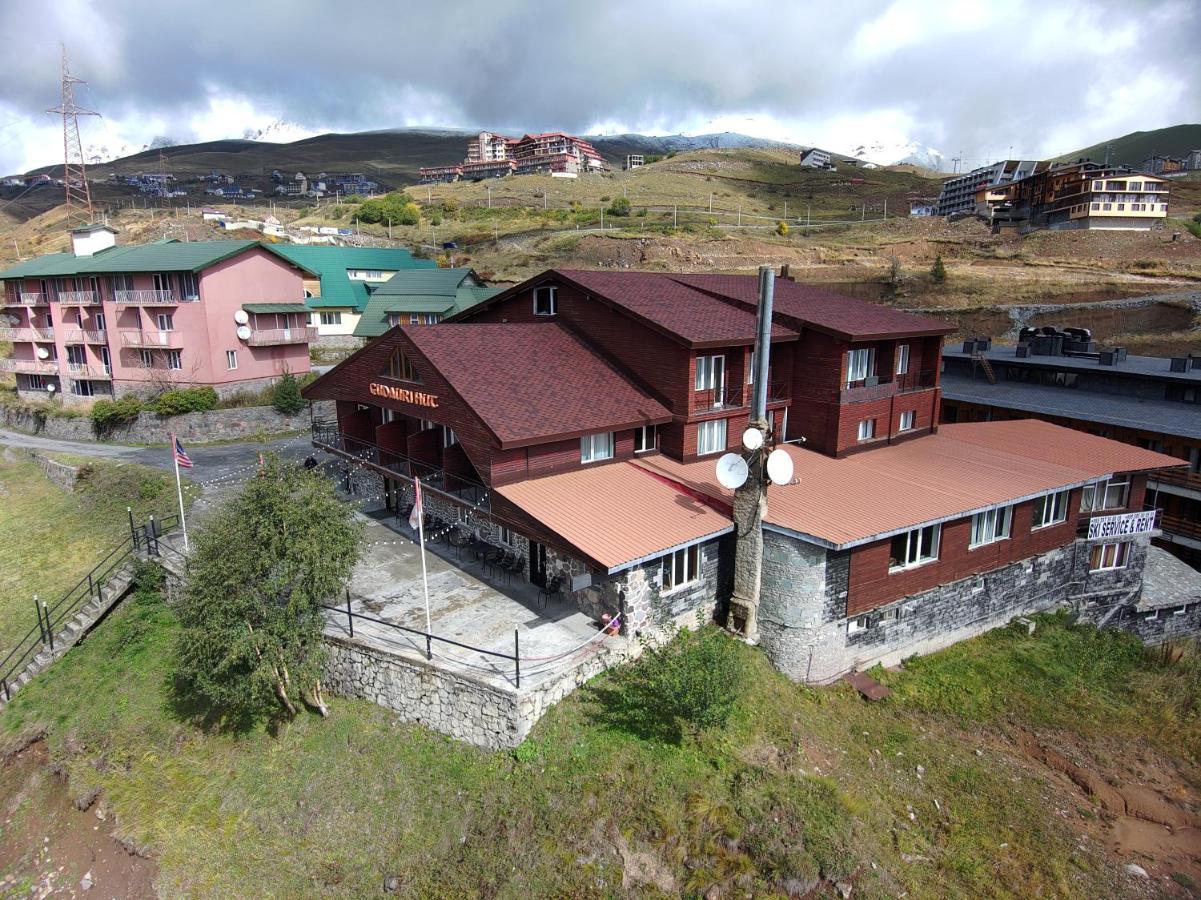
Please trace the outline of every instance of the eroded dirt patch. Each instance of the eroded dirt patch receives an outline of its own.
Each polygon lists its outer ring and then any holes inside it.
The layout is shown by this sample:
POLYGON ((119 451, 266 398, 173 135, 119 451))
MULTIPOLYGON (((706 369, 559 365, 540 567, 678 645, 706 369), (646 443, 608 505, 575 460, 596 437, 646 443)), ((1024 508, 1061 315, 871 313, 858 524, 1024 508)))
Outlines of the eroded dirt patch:
POLYGON ((103 797, 93 789, 82 789, 74 794, 62 770, 51 762, 45 741, 40 736, 21 747, 10 748, 0 763, 0 896, 46 897, 155 898, 153 883, 158 870, 153 860, 131 853, 115 834, 115 822, 106 809, 103 797))

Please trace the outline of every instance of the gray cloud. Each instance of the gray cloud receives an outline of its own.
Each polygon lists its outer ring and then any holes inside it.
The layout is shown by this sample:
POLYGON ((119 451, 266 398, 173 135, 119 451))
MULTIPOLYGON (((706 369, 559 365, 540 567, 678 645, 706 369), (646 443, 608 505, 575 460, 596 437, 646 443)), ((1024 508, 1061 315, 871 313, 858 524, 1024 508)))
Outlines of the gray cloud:
MULTIPOLYGON (((865 14, 865 5, 766 0, 720 3, 691 0, 576 2, 465 0, 428 4, 375 0, 163 4, 160 0, 7 0, 0 8, 0 28, 15 51, 0 57, 0 152, 0 171, 27 158, 34 128, 54 125, 42 112, 56 101, 60 39, 68 45, 74 69, 91 83, 80 100, 100 109, 141 143, 164 133, 185 141, 196 136, 192 120, 214 97, 248 101, 257 112, 316 130, 359 130, 419 123, 581 131, 599 122, 672 132, 715 117, 749 114, 780 123, 797 141, 828 142, 859 131, 869 140, 878 124, 953 154, 982 157, 998 152, 1059 153, 1121 133, 1195 120, 1201 107, 1201 10, 1189 0, 1039 2, 1014 0, 981 6, 943 0, 901 0, 865 14)), ((228 136, 239 137, 250 122, 230 121, 228 136)))

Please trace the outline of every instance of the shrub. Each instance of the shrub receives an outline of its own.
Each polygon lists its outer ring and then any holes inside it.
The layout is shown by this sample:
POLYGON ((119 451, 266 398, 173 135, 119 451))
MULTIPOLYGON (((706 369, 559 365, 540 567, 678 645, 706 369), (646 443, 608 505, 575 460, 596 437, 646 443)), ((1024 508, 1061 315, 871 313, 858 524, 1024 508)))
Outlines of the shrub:
POLYGON ((644 207, 639 209, 639 211, 635 214, 639 217, 646 217, 648 214, 648 208, 644 207))
POLYGON ((628 217, 631 213, 631 205, 629 200, 624 197, 619 197, 612 201, 608 209, 608 213, 612 216, 619 217, 628 217))
POLYGON ((446 197, 441 203, 443 211, 448 214, 452 214, 458 211, 460 207, 460 203, 458 199, 454 197, 446 197))
POLYGON ((936 257, 931 269, 931 278, 936 283, 943 283, 946 279, 947 273, 940 253, 936 257))
POLYGON ((786 221, 781 220, 777 222, 775 232, 780 236, 787 236, 789 232, 789 227, 786 221))
POLYGON ((127 426, 136 420, 143 407, 139 398, 133 395, 128 395, 115 400, 99 400, 92 406, 91 416, 95 430, 101 434, 106 434, 119 427, 127 426))
POLYGON ((162 416, 173 416, 191 412, 208 411, 217 407, 219 398, 215 390, 208 386, 190 388, 168 389, 149 402, 148 408, 162 416))
POLYGON ((290 373, 285 373, 277 383, 273 393, 272 404, 276 411, 284 415, 294 415, 304 408, 305 402, 300 391, 300 386, 295 377, 290 373))

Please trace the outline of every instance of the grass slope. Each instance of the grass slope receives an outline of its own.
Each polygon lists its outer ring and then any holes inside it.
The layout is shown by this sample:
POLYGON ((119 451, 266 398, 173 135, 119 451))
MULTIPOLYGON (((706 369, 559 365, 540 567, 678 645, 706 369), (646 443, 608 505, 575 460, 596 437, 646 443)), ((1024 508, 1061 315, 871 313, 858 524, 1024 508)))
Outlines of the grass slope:
POLYGON ((1072 161, 1082 158, 1090 158, 1096 161, 1104 161, 1108 144, 1110 162, 1138 167, 1153 153, 1163 156, 1183 157, 1192 150, 1201 148, 1201 124, 1181 124, 1149 131, 1138 131, 1071 152, 1057 158, 1062 161, 1072 161))
MULTIPOLYGON (((845 687, 798 688, 774 672, 759 651, 733 644, 752 669, 753 683, 728 731, 681 745, 631 728, 613 699, 638 672, 612 673, 555 707, 515 753, 488 754, 397 722, 387 712, 365 702, 335 700, 329 720, 304 715, 273 736, 261 730, 239 735, 204 733, 191 726, 170 689, 171 646, 177 627, 170 610, 154 591, 142 591, 67 658, 25 690, 0 717, 0 730, 9 734, 49 724, 52 753, 70 768, 73 792, 102 786, 126 836, 154 849, 160 866, 159 889, 167 895, 256 896, 373 896, 389 874, 399 876, 402 896, 505 897, 613 896, 629 888, 644 896, 702 894, 711 886, 756 895, 802 892, 818 878, 855 881, 855 896, 1123 896, 1126 887, 1094 843, 1082 842, 1048 800, 1047 783, 998 749, 997 730, 1008 724, 1072 722, 1075 710, 1087 710, 1084 734, 1128 736, 1127 726, 1163 716, 1150 709, 1188 684, 1195 702, 1198 675, 1156 669, 1128 639, 1043 618, 1036 636, 1012 628, 924 660, 912 673, 890 676, 894 699, 870 706, 845 687)), ((1177 723, 1125 746, 1196 745, 1197 713, 1176 705, 1177 723)))

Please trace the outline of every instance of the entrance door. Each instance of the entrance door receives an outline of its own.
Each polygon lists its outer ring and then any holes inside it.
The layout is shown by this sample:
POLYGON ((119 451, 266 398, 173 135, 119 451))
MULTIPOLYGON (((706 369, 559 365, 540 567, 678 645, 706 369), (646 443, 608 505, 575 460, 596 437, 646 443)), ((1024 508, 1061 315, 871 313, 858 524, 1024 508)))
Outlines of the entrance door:
POLYGON ((396 512, 399 506, 399 499, 402 495, 398 488, 397 482, 390 478, 384 478, 384 496, 385 508, 391 511, 396 512))
POLYGON ((547 551, 545 545, 531 541, 530 546, 530 581, 540 587, 546 587, 546 575, 547 551))

